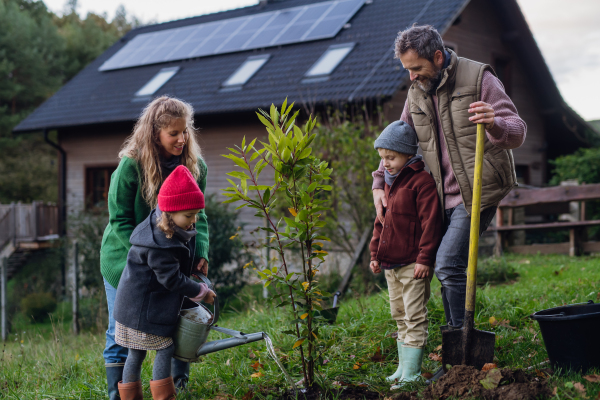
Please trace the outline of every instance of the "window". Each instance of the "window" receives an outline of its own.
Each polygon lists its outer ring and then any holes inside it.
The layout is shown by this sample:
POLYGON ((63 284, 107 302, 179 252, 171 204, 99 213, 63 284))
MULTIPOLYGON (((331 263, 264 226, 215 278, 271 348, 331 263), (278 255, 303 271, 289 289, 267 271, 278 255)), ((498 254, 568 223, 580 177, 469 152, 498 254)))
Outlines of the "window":
POLYGON ((327 50, 308 71, 305 76, 308 77, 315 77, 328 75, 332 73, 335 69, 353 49, 355 43, 346 43, 348 44, 335 45, 328 48, 327 50))
POLYGON ((110 182, 110 177, 117 167, 117 166, 97 167, 86 168, 86 183, 85 191, 86 209, 106 208, 106 204, 108 199, 108 193, 110 182))
POLYGON ((271 56, 267 54, 267 55, 254 56, 250 57, 231 75, 227 81, 223 83, 223 87, 240 87, 249 81, 268 60, 271 56))
POLYGON ((177 73, 180 67, 171 67, 169 68, 163 68, 147 83, 134 95, 139 96, 149 96, 155 93, 159 89, 177 73))
POLYGON ((506 92, 510 97, 511 93, 511 61, 509 57, 503 56, 495 56, 493 60, 493 68, 501 82, 503 83, 506 92))

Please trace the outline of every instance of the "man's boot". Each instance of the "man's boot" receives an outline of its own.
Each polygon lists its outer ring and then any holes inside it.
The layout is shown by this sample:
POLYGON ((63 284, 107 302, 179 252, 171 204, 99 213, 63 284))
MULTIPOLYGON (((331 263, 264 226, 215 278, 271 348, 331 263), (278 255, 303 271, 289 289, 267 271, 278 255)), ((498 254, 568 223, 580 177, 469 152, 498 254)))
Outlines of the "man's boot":
POLYGON ((174 358, 172 358, 171 363, 171 373, 177 393, 179 393, 185 389, 187 385, 189 379, 190 369, 190 363, 185 362, 174 358))
POLYGON ((168 377, 157 381, 153 380, 150 381, 150 388, 152 395, 153 400, 172 400, 176 399, 176 393, 175 386, 173 382, 173 377, 168 377))
POLYGON ((108 390, 108 400, 118 400, 122 398, 119 395, 118 383, 122 380, 123 371, 124 367, 124 363, 113 363, 109 364, 105 364, 108 390))
POLYGON ((123 384, 122 382, 118 382, 118 391, 120 395, 120 400, 143 400, 142 384, 140 379, 140 381, 132 382, 123 384))
POLYGON ((391 390, 400 389, 404 383, 411 382, 418 380, 421 375, 421 371, 422 361, 424 353, 424 348, 418 348, 403 346, 403 372, 399 384, 391 387, 391 390))
POLYGON ((405 342, 396 341, 398 350, 398 367, 395 373, 390 376, 389 376, 385 379, 390 382, 395 382, 399 380, 401 378, 402 374, 402 361, 403 359, 402 346, 405 342))

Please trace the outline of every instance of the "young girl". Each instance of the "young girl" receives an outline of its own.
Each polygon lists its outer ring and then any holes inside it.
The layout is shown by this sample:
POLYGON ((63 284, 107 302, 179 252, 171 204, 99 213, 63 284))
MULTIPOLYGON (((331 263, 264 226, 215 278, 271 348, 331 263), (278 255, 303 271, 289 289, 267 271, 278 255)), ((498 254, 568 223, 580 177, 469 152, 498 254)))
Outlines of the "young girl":
MULTIPOLYGON (((126 263, 127 255, 131 245, 129 240, 134 228, 146 219, 157 203, 157 194, 163 182, 178 165, 185 165, 194 177, 202 192, 206 187, 207 167, 200 155, 200 149, 196 141, 193 119, 193 110, 190 105, 178 99, 163 96, 153 100, 143 111, 135 126, 133 133, 125 142, 119 156, 121 160, 118 167, 111 177, 108 199, 109 221, 105 230, 100 251, 101 272, 104 278, 109 316, 109 322, 106 334, 106 345, 103 355, 105 360, 108 388, 108 399, 113 400, 118 399, 118 382, 122 380, 123 367, 127 354, 127 349, 117 344, 114 339, 115 323, 113 316, 113 310, 117 287, 126 263)), ((199 214, 196 224, 195 255, 196 270, 206 275, 208 267, 208 225, 203 209, 199 214)), ((184 388, 189 376, 189 364, 178 360, 172 359, 172 373, 177 390, 184 388)))
POLYGON ((123 370, 123 381, 117 385, 122 400, 142 400, 141 368, 147 350, 157 350, 153 371, 153 379, 149 383, 154 400, 174 399, 176 393, 171 372, 171 360, 174 349, 172 337, 175 331, 179 311, 185 296, 196 302, 204 299, 207 303, 213 303, 215 294, 203 283, 196 283, 189 278, 193 271, 196 233, 194 224, 198 213, 204 208, 204 197, 190 172, 183 166, 178 166, 163 183, 158 196, 158 205, 142 223, 136 227, 130 239, 132 245, 127 257, 127 263, 117 290, 114 313, 116 324, 115 342, 130 350, 123 370))

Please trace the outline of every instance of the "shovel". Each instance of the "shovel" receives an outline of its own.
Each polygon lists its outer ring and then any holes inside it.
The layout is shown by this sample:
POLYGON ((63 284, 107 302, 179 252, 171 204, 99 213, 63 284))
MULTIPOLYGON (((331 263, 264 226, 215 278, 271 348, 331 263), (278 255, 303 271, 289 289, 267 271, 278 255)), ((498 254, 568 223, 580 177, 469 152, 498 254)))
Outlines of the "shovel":
POLYGON ((465 308, 465 314, 463 326, 460 330, 446 330, 442 332, 442 363, 445 373, 449 367, 456 365, 466 365, 473 366, 479 370, 487 363, 493 363, 495 340, 495 333, 474 329, 474 317, 476 294, 476 284, 481 202, 482 180, 482 169, 484 150, 484 139, 485 131, 484 124, 477 124, 477 135, 475 165, 474 188, 472 206, 469 251, 465 308))

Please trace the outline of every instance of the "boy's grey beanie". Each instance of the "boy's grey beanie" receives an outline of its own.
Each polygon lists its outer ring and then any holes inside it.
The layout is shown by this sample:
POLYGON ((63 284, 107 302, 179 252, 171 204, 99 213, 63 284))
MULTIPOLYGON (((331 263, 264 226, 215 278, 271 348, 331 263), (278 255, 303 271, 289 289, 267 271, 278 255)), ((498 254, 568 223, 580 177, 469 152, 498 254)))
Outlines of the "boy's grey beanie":
POLYGON ((416 133, 412 127, 404 121, 399 120, 392 123, 386 127, 375 141, 374 145, 375 149, 379 149, 379 148, 391 150, 404 154, 413 155, 417 153, 418 147, 418 141, 416 133))

